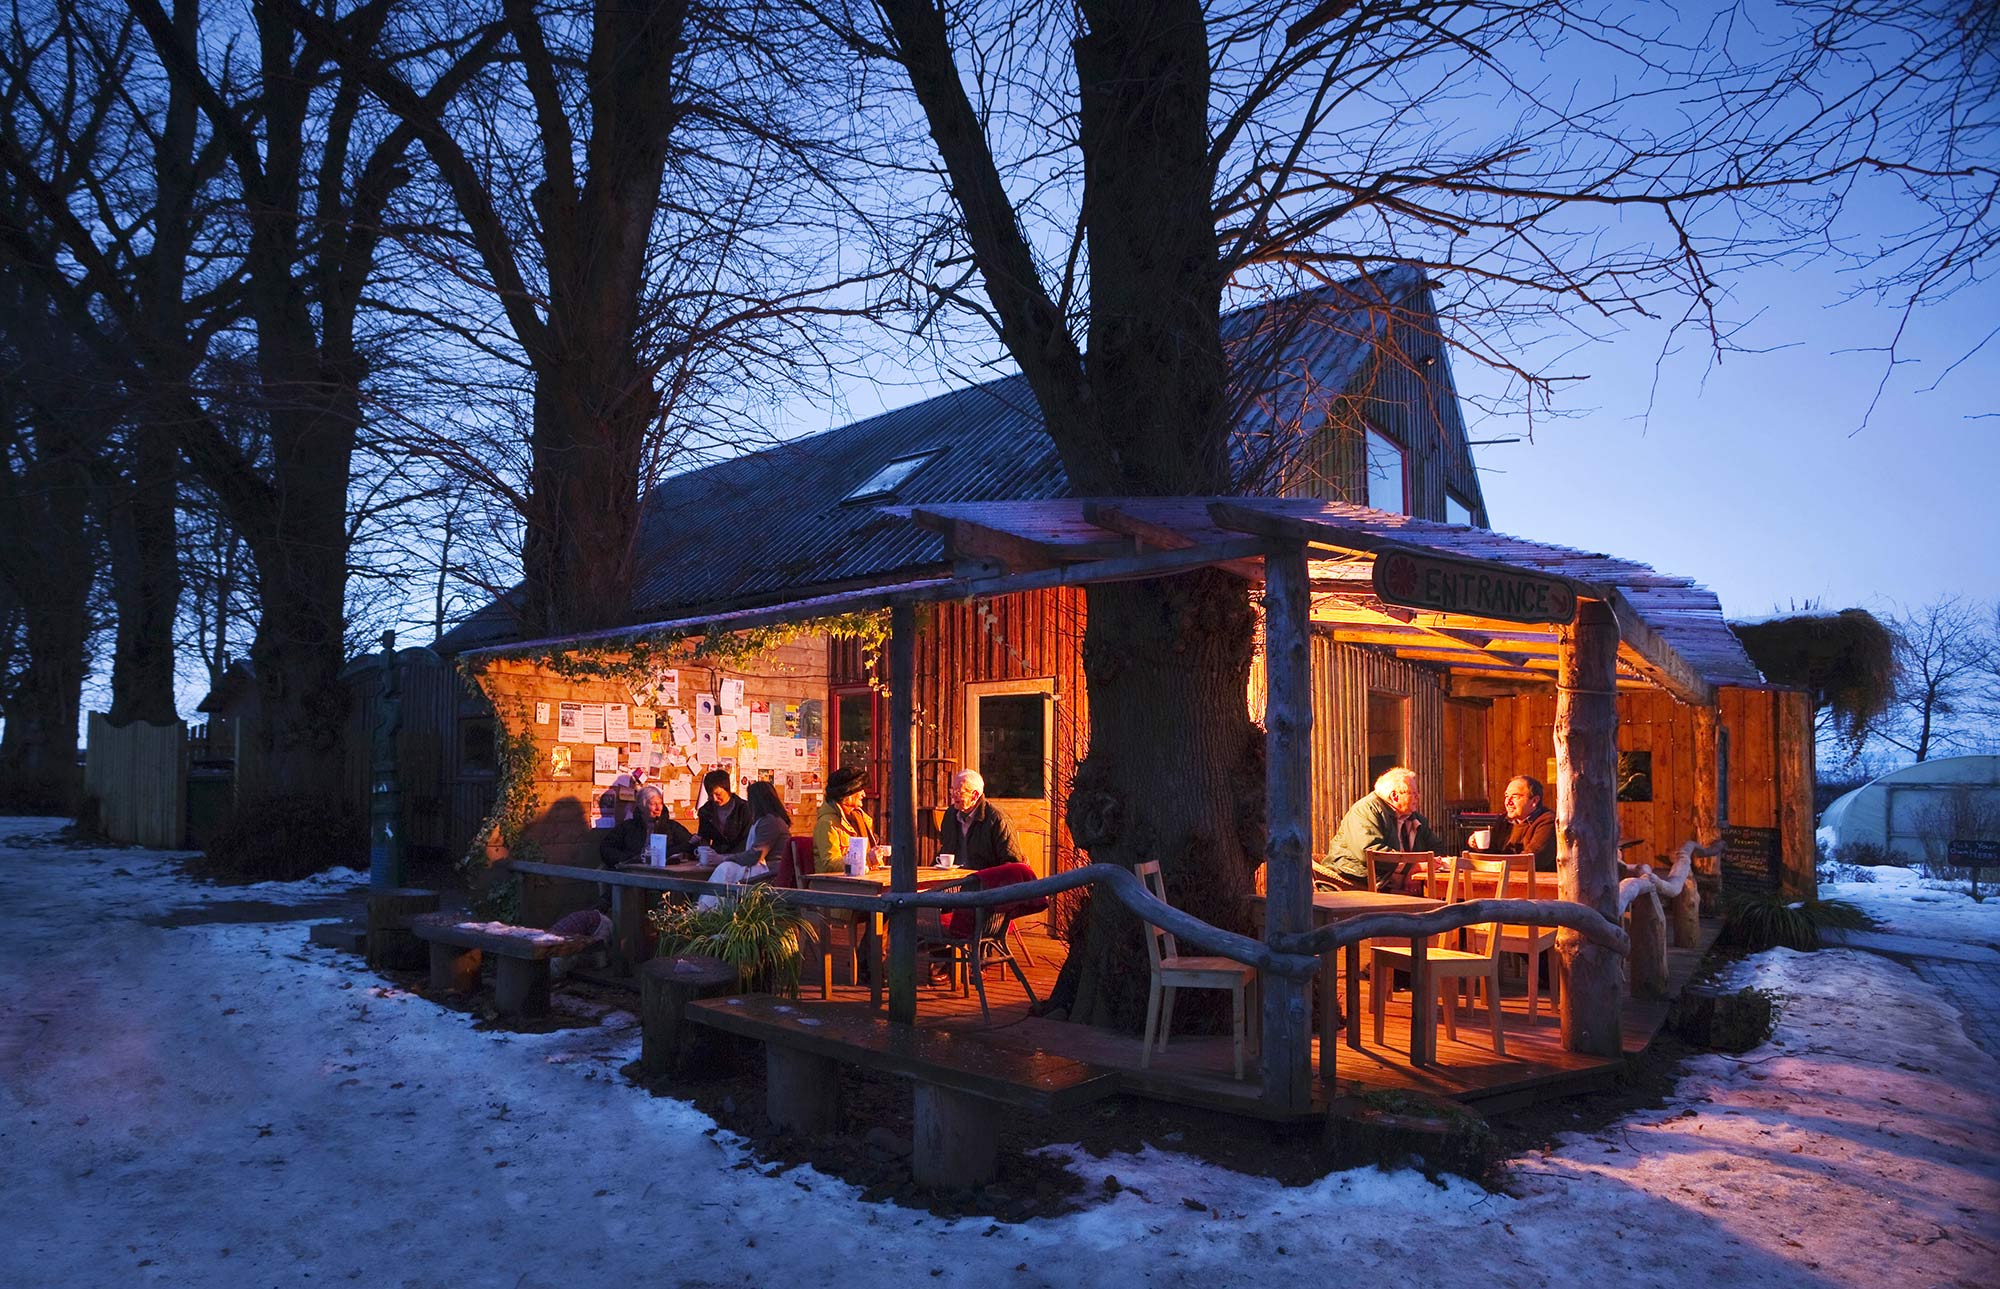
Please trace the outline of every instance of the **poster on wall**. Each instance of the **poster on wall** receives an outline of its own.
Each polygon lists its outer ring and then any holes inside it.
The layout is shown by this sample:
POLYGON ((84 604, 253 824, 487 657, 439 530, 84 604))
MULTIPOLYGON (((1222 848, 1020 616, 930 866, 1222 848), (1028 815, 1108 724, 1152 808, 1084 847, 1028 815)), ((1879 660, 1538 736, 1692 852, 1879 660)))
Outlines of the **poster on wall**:
POLYGON ((594 743, 603 741, 604 727, 604 705, 600 703, 579 703, 577 707, 576 727, 580 736, 579 741, 594 743))
POLYGON ((544 700, 535 702, 535 724, 544 725, 549 723, 551 716, 551 707, 549 701, 544 700))
POLYGON ((695 707, 695 719, 698 727, 704 722, 713 724, 716 714, 716 704, 714 696, 704 693, 696 696, 695 707))
POLYGON ((598 774, 609 772, 614 775, 618 772, 618 750, 616 746, 600 745, 593 748, 593 771, 598 774))
POLYGON ((630 726, 628 720, 628 708, 626 704, 609 703, 604 705, 604 741, 616 744, 630 742, 630 726))
POLYGON ((581 703, 564 701, 559 703, 559 713, 557 735, 559 741, 563 743, 575 743, 584 741, 581 726, 581 703))
POLYGON ((551 776, 558 779, 570 777, 572 770, 572 748, 563 744, 559 744, 552 748, 550 754, 551 776))
POLYGON ((721 696, 720 706, 725 712, 735 713, 742 707, 744 700, 744 681, 736 678, 722 680, 720 688, 721 696))

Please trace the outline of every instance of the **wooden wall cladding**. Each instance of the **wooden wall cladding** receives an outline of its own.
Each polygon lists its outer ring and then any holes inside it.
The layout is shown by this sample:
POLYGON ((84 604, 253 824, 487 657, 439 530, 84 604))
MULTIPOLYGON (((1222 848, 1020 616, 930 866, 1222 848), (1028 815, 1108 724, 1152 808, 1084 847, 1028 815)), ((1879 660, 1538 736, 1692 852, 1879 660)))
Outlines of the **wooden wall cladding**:
MULTIPOLYGON (((1312 735, 1313 773, 1313 853, 1324 855, 1345 811, 1373 786, 1367 774, 1367 702, 1370 692, 1391 694, 1408 699, 1406 737, 1407 763, 1418 774, 1420 791, 1431 791, 1444 775, 1443 728, 1444 681, 1441 672, 1366 648, 1339 644, 1317 633, 1311 643, 1314 719, 1312 735)), ((1435 818, 1441 803, 1426 799, 1423 811, 1435 818)))
MULTIPOLYGON (((1811 802, 1812 727, 1804 693, 1792 689, 1724 687, 1717 690, 1720 729, 1726 737, 1727 823, 1737 826, 1780 829, 1785 890, 1795 896, 1814 890, 1811 802)), ((1669 856, 1680 843, 1694 837, 1713 841, 1714 827, 1698 777, 1713 762, 1698 745, 1702 724, 1697 711, 1660 691, 1623 692, 1618 698, 1620 752, 1647 751, 1652 757, 1652 801, 1619 803, 1620 836, 1646 840, 1639 854, 1650 861, 1669 856)), ((1553 756, 1554 690, 1494 700, 1488 720, 1488 762, 1493 785, 1518 772, 1546 779, 1546 766, 1553 756)))

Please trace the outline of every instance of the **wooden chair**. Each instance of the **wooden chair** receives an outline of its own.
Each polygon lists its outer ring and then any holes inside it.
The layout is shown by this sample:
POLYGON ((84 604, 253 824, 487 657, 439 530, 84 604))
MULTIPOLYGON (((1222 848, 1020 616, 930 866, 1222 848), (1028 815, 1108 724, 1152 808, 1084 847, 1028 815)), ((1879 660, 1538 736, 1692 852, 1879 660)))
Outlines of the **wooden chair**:
MULTIPOLYGON (((917 909, 917 933, 920 955, 928 951, 935 960, 947 960, 962 995, 968 983, 977 990, 983 1020, 991 1020, 983 978, 986 967, 1001 963, 1011 969, 1032 1005, 1039 1000, 1007 941, 1015 917, 1047 911, 1046 900, 1036 900, 975 910, 946 911, 930 908, 917 909)), ((1034 879, 1033 870, 1025 863, 1008 863, 983 870, 958 885, 990 891, 1034 879)))
POLYGON ((1371 893, 1378 890, 1377 866, 1409 864, 1433 872, 1436 858, 1434 852, 1400 851, 1370 849, 1364 852, 1365 862, 1364 867, 1367 879, 1367 888, 1371 893))
MULTIPOLYGON (((1451 987, 1446 1013, 1447 1037, 1455 1041, 1458 982, 1470 979, 1484 984, 1494 1051, 1505 1056, 1499 984, 1500 927, 1497 923, 1466 927, 1471 947, 1464 949, 1434 947, 1427 950, 1428 969, 1434 984, 1451 987)), ((1414 971, 1413 952, 1410 947, 1374 943, 1370 952, 1375 1043, 1384 1044, 1386 999, 1392 970, 1414 971)), ((1504 860, 1462 859, 1451 868, 1446 902, 1455 902, 1462 879, 1469 885, 1489 876, 1497 882, 1493 898, 1506 899, 1510 869, 1504 860)), ((1411 1025, 1434 1025, 1436 998, 1415 995, 1413 978, 1411 1025)))
MULTIPOLYGON (((1529 1019, 1536 1019, 1541 994, 1540 969, 1544 953, 1553 955, 1557 928, 1519 925, 1502 925, 1500 929, 1499 953, 1522 955, 1526 961, 1526 984, 1529 997, 1529 1019)), ((1479 857, 1507 862, 1515 897, 1533 900, 1557 898, 1555 873, 1537 871, 1533 854, 1515 853, 1479 857)), ((1560 1001, 1560 971, 1551 970, 1550 975, 1550 998, 1552 1010, 1560 1001)))
MULTIPOLYGON (((1254 967, 1223 957, 1181 956, 1173 933, 1148 923, 1145 928, 1152 977, 1140 1065, 1148 1068, 1156 1034, 1160 1050, 1164 1050, 1171 1030, 1176 991, 1181 988, 1229 989, 1232 993, 1235 1078, 1243 1079, 1246 1031, 1250 1034, 1254 1052, 1257 1031, 1247 1024, 1249 1009, 1256 996, 1257 973, 1254 967)), ((1137 863, 1133 870, 1153 895, 1166 903, 1166 895, 1158 861, 1137 863)))

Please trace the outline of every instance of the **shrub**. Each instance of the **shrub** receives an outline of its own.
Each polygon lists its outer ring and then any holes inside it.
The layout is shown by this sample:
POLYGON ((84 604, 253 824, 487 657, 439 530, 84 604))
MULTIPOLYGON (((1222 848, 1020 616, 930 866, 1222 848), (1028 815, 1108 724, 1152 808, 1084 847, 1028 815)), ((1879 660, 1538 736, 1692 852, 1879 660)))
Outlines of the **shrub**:
POLYGON ((695 954, 717 958, 735 967, 745 989, 764 983, 772 993, 798 996, 805 922, 801 912, 775 897, 767 886, 751 886, 707 909, 692 903, 662 906, 648 916, 659 936, 658 950, 661 955, 695 954))
POLYGON ((1788 901, 1776 894, 1735 895, 1724 898, 1722 943, 1752 953, 1775 947, 1811 952, 1821 947, 1820 932, 1827 929, 1860 930, 1875 926, 1874 920, 1857 906, 1841 900, 1788 901))
POLYGON ((348 802, 309 794, 284 794, 238 809, 230 822, 209 843, 205 855, 187 866, 198 875, 233 881, 297 880, 336 866, 360 869, 367 864, 366 824, 348 802))
POLYGON ((1731 992, 1710 988, 1687 989, 1670 1008, 1667 1024, 1673 1032, 1691 1045, 1741 1053, 1761 1045, 1774 1031, 1777 1015, 1776 996, 1768 991, 1748 987, 1731 992))

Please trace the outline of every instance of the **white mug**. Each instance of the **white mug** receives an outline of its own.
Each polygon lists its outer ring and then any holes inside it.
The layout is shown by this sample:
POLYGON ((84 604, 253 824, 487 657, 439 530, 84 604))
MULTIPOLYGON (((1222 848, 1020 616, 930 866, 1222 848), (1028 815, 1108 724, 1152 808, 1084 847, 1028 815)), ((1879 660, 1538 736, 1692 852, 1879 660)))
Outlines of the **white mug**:
POLYGON ((1484 851, 1489 850, 1491 846, 1491 829, 1481 829, 1472 833, 1468 839, 1472 849, 1484 851))
POLYGON ((955 864, 955 854, 947 852, 940 852, 935 859, 935 865, 940 868, 952 868, 955 864))

